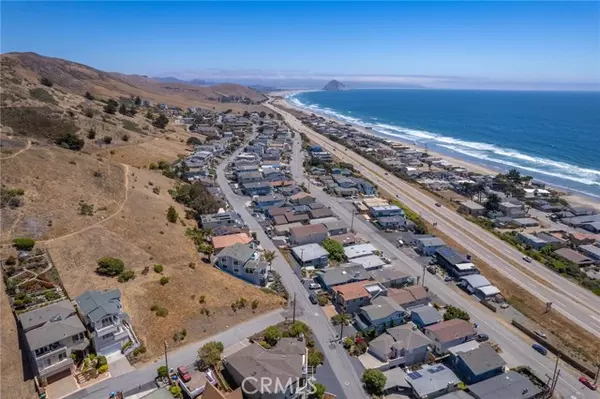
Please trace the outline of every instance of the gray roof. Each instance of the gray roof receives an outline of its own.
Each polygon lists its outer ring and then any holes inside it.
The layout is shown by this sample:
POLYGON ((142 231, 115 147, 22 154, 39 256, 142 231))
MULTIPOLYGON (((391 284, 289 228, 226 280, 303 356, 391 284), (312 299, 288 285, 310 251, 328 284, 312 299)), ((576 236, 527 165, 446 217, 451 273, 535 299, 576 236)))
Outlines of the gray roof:
POLYGON ((326 223, 325 224, 326 228, 329 230, 335 230, 339 229, 348 228, 348 225, 345 223, 341 221, 334 221, 326 223))
POLYGON ((171 399, 174 397, 173 396, 167 388, 159 388, 140 398, 143 399, 171 399))
POLYGON ((457 385, 460 381, 458 377, 452 371, 442 364, 435 364, 430 366, 426 365, 420 369, 407 374, 406 380, 412 387, 418 397, 429 397, 430 394, 446 389, 450 385, 457 385))
POLYGON ((376 298, 371 301, 371 305, 361 307, 361 311, 365 314, 372 320, 378 320, 389 316, 396 312, 403 312, 404 308, 388 297, 383 296, 376 298))
POLYGON ((437 399, 473 399, 473 397, 469 395, 469 394, 462 390, 456 390, 458 391, 451 392, 441 396, 437 397, 437 399))
POLYGON ((104 292, 96 290, 88 291, 77 297, 75 300, 84 317, 88 317, 93 322, 99 321, 106 316, 119 314, 119 310, 121 299, 121 295, 119 289, 112 289, 114 290, 104 292))
POLYGON ((460 205, 470 209, 473 210, 480 210, 485 209, 485 207, 473 201, 469 200, 468 200, 460 203, 460 205))
POLYGON ((25 333, 26 338, 30 350, 34 350, 59 341, 64 338, 86 331, 73 306, 69 300, 65 300, 28 312, 23 313, 19 315, 19 320, 25 333))
POLYGON ((217 256, 219 258, 223 257, 228 256, 237 260, 243 263, 246 263, 256 251, 250 244, 243 244, 237 243, 223 249, 217 256))
POLYGON ((302 372, 304 351, 300 354, 299 345, 291 344, 288 339, 282 338, 274 349, 268 350, 255 343, 225 358, 225 364, 227 368, 232 367, 242 378, 253 377, 259 380, 263 378, 279 379, 279 381, 284 387, 289 378, 295 379, 302 377, 302 372))
POLYGON ((408 324, 387 329, 386 333, 394 339, 396 343, 401 343, 405 349, 410 350, 432 344, 432 341, 427 337, 411 323, 406 323, 408 324))
POLYGON ((526 399, 533 398, 542 391, 536 386, 526 377, 514 371, 508 372, 469 386, 469 390, 475 398, 482 399, 526 399))
POLYGON ((324 269, 321 273, 321 278, 327 286, 333 286, 347 283, 353 280, 360 281, 369 279, 369 275, 362 265, 354 265, 344 267, 340 267, 324 269))
POLYGON ((473 350, 466 352, 459 352, 457 355, 473 373, 474 375, 478 376, 490 371, 499 369, 506 365, 506 362, 495 351, 490 345, 481 345, 481 346, 473 350))
POLYGON ((436 250, 436 254, 442 257, 451 264, 454 265, 468 262, 465 256, 461 254, 452 248, 447 246, 442 246, 436 250))
POLYGON ((483 276, 478 274, 473 274, 475 275, 471 275, 463 277, 460 279, 465 281, 474 288, 478 288, 486 286, 491 285, 491 284, 487 278, 483 276))
POLYGON ((445 245, 445 242, 441 239, 437 237, 423 237, 416 240, 424 246, 428 247, 435 246, 441 246, 445 245))
POLYGON ((381 269, 375 270, 370 273, 373 279, 381 283, 385 283, 397 280, 407 279, 411 276, 397 268, 393 267, 385 267, 381 269))
POLYGON ((441 315, 434 307, 426 305, 422 305, 411 309, 411 314, 417 314, 423 322, 423 323, 427 325, 439 322, 444 318, 441 315))
POLYGON ((401 367, 395 367, 397 368, 390 369, 383 372, 386 377, 386 383, 384 387, 384 391, 385 391, 399 387, 404 388, 409 388, 410 386, 406 381, 406 374, 401 367))
POLYGON ((318 244, 310 243, 312 244, 303 245, 292 248, 293 253, 295 254, 297 258, 302 260, 303 262, 318 259, 324 256, 328 256, 329 254, 325 249, 318 244))

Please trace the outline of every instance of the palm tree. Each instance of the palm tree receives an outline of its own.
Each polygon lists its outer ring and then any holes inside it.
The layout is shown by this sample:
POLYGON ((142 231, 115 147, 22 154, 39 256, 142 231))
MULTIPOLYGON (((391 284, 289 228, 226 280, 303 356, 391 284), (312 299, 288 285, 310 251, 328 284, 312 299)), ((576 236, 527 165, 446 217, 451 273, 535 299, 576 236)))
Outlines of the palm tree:
POLYGON ((265 250, 263 254, 265 261, 268 262, 269 268, 269 272, 271 271, 272 263, 277 256, 277 254, 275 251, 269 250, 265 250))

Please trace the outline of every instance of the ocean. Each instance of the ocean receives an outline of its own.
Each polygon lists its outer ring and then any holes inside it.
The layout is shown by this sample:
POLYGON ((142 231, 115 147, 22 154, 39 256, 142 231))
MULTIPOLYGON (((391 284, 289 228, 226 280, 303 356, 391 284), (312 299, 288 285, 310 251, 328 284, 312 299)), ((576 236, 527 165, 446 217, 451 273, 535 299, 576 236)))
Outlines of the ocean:
POLYGON ((288 97, 288 101, 297 106, 347 122, 373 128, 372 132, 381 136, 396 139, 499 171, 516 168, 526 175, 560 188, 600 199, 600 92, 555 92, 404 89, 377 90, 354 90, 335 92, 316 91, 299 93, 288 97))

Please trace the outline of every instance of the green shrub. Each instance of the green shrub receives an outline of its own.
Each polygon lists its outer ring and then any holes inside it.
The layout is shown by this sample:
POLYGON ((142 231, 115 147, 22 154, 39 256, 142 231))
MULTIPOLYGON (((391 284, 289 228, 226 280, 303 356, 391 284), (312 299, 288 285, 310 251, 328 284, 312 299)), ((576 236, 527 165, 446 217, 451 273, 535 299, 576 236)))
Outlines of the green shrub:
POLYGON ((145 346, 146 345, 142 345, 137 348, 133 350, 132 354, 134 355, 132 356, 138 356, 141 354, 142 354, 146 353, 147 349, 145 346))
POLYGON ((108 257, 104 257, 98 260, 98 267, 96 270, 97 273, 101 275, 113 277, 119 275, 124 271, 125 267, 123 261, 119 259, 115 258, 108 257))
POLYGON ((29 90, 29 93, 31 97, 40 101, 48 103, 55 105, 59 104, 58 103, 52 95, 46 90, 42 88, 34 88, 29 90))
POLYGON ((164 286, 165 285, 169 283, 169 277, 167 276, 163 276, 159 281, 160 284, 164 286))
POLYGON ((267 343, 272 346, 276 345, 279 339, 281 338, 282 334, 280 330, 277 326, 270 326, 265 329, 264 334, 264 338, 267 343))
POLYGON ((95 139, 96 135, 96 131, 93 126, 92 128, 89 129, 87 136, 87 138, 92 140, 95 139))
POLYGON ((53 83, 48 77, 42 76, 39 81, 40 81, 41 84, 48 87, 52 87, 53 85, 53 83))
POLYGON ((67 132, 57 138, 55 142, 58 145, 64 148, 76 151, 81 150, 85 144, 84 140, 75 133, 67 132))
POLYGON ((308 358, 308 365, 312 367, 316 367, 324 363, 324 356, 321 352, 314 350, 311 351, 309 351, 308 358))
POLYGON ((16 238, 14 239, 13 240, 13 245, 16 249, 24 251, 29 251, 33 248, 35 244, 35 240, 34 240, 30 238, 16 238))
POLYGON ((164 365, 157 368, 157 375, 160 377, 167 377, 168 373, 168 369, 167 366, 164 365))
POLYGON ((131 340, 127 341, 123 346, 122 344, 121 351, 123 351, 123 352, 130 348, 133 344, 134 343, 131 340))
POLYGON ((167 220, 172 223, 174 223, 176 222, 178 218, 178 214, 176 210, 173 206, 171 206, 168 208, 167 215, 167 220))
POLYGON ((182 396, 182 391, 180 387, 175 385, 169 388, 169 390, 173 397, 177 398, 181 398, 182 396))
POLYGON ((97 357, 97 366, 98 368, 102 366, 107 365, 107 360, 105 356, 101 355, 97 357))
POLYGON ((154 271, 157 273, 162 273, 164 269, 163 266, 164 265, 159 264, 155 264, 154 267, 154 271))
POLYGON ((123 141, 128 142, 130 137, 129 136, 128 134, 123 134, 122 137, 121 137, 123 141))
POLYGON ((167 309, 163 307, 159 307, 156 311, 156 316, 161 317, 165 317, 167 316, 169 312, 168 309, 167 309))
POLYGON ((108 365, 106 364, 104 365, 103 365, 98 368, 98 372, 101 374, 106 373, 108 370, 108 365))
POLYGON ((47 301, 51 301, 60 299, 61 297, 59 293, 54 290, 49 290, 44 293, 44 296, 47 301))
POLYGON ((129 269, 127 269, 120 273, 118 280, 121 283, 123 283, 131 280, 135 278, 135 273, 133 270, 129 269))
POLYGON ((112 137, 110 136, 104 136, 103 139, 102 139, 105 144, 110 144, 112 141, 112 137))

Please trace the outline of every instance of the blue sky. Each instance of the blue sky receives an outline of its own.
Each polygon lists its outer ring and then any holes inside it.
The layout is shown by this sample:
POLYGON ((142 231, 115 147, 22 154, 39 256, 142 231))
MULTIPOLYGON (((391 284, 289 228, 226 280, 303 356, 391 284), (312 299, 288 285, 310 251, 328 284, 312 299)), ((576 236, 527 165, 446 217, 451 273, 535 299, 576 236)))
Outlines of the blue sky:
POLYGON ((376 79, 402 79, 419 82, 430 78, 399 78, 408 75, 448 78, 466 81, 587 83, 600 81, 599 18, 599 2, 482 2, 320 3, 268 2, 264 3, 140 2, 2 2, 1 6, 1 52, 30 51, 80 62, 103 70, 153 75, 186 77, 242 76, 327 78, 332 77, 363 80, 376 79))

